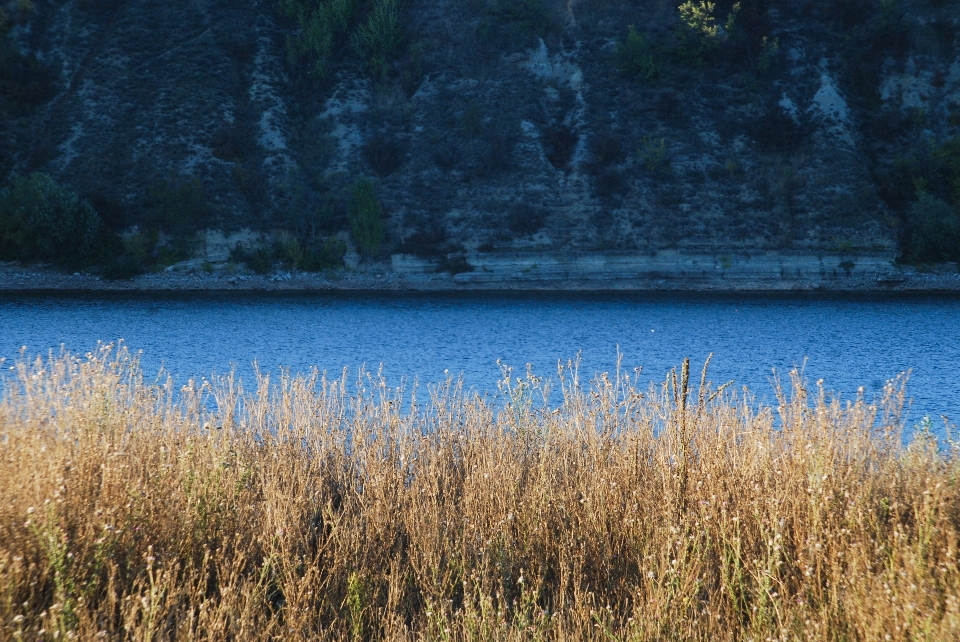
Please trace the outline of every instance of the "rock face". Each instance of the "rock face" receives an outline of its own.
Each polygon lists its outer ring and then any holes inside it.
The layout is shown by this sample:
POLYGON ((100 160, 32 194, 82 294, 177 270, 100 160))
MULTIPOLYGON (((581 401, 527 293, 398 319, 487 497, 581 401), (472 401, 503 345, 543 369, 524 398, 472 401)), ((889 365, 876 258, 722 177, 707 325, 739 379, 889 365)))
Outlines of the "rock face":
POLYGON ((384 75, 370 76, 346 42, 326 77, 312 77, 287 45, 297 26, 283 17, 275 0, 41 0, 8 36, 55 73, 54 95, 33 110, 4 119, 0 170, 5 177, 43 170, 115 214, 116 226, 160 225, 147 214, 173 185, 198 184, 204 204, 190 212, 189 230, 215 229, 217 256, 228 254, 227 240, 279 229, 298 235, 348 231, 349 186, 360 177, 374 177, 387 223, 382 255, 398 254, 395 270, 431 269, 458 255, 476 269, 457 278, 479 282, 522 253, 554 253, 554 261, 590 270, 592 252, 644 262, 669 250, 715 257, 725 252, 758 256, 814 256, 835 252, 892 258, 915 196, 890 178, 916 149, 960 134, 960 4, 954 1, 770 1, 717 2, 717 45, 697 59, 686 53, 676 0, 641 3, 612 0, 483 0, 411 0, 402 5, 403 51, 384 75), (626 64, 629 24, 642 34, 650 57, 640 72, 626 64))

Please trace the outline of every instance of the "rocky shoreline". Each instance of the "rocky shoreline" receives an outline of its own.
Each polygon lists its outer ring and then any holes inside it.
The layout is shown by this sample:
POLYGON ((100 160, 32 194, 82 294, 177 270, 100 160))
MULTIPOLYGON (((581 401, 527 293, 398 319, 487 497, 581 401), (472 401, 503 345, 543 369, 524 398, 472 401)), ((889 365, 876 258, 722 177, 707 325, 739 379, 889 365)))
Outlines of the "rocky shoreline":
POLYGON ((927 270, 897 266, 887 257, 859 257, 855 260, 838 257, 769 254, 759 257, 690 255, 663 253, 658 257, 588 255, 570 260, 559 260, 556 255, 520 255, 509 257, 468 257, 466 267, 471 270, 459 273, 437 272, 430 262, 395 254, 391 261, 358 268, 314 273, 283 270, 260 276, 233 264, 190 261, 173 266, 161 272, 142 275, 128 280, 112 280, 88 273, 65 274, 45 265, 24 266, 14 263, 0 264, 0 293, 161 292, 321 292, 326 291, 415 292, 526 291, 555 292, 772 292, 929 293, 960 293, 960 273, 954 263, 927 270))

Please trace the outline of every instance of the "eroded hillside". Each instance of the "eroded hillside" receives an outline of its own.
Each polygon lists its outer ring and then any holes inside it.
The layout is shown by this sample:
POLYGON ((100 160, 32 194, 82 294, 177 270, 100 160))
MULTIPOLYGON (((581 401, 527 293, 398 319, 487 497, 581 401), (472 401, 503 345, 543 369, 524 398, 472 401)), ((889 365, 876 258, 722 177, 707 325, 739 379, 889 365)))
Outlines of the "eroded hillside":
POLYGON ((560 252, 690 250, 899 252, 905 259, 939 261, 960 258, 960 4, 954 0, 753 0, 705 2, 592 0, 178 0, 39 0, 35 3, 7 2, 3 85, 5 99, 0 168, 7 181, 42 171, 91 202, 108 228, 120 231, 136 226, 145 236, 122 251, 155 257, 160 246, 189 254, 189 243, 176 242, 201 229, 281 231, 308 249, 348 230, 370 261, 396 252, 438 258, 447 263, 463 253, 545 250, 560 252), (357 231, 358 194, 371 186, 384 233, 357 231))

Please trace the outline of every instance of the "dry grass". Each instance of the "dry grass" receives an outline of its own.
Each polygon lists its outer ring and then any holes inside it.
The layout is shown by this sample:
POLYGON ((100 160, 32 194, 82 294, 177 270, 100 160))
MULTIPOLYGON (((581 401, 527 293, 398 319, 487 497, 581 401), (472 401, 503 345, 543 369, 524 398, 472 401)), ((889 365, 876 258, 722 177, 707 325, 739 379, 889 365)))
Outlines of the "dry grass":
POLYGON ((941 447, 927 434, 901 445, 902 381, 889 384, 882 404, 828 402, 822 391, 809 395, 797 376, 776 409, 758 408, 745 394, 686 387, 686 367, 660 388, 638 391, 628 377, 600 378, 583 387, 569 368, 560 372, 561 407, 543 410, 536 378, 513 379, 501 399, 480 399, 451 382, 414 401, 369 375, 356 386, 346 379, 262 377, 251 394, 230 378, 183 387, 144 383, 135 360, 106 351, 81 359, 68 356, 17 365, 0 406, 0 634, 3 639, 466 639, 960 640, 957 551, 960 528, 959 466, 954 443, 941 447))

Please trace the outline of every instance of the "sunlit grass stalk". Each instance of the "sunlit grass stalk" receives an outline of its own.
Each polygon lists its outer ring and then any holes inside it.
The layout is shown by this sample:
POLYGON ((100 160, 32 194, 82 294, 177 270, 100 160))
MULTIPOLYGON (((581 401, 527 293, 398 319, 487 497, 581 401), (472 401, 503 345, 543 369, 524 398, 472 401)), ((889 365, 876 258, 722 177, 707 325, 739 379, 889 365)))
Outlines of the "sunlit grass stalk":
POLYGON ((746 393, 712 387, 705 370, 693 400, 687 360, 661 387, 637 388, 637 379, 619 370, 582 385, 574 362, 558 369, 559 404, 550 405, 545 380, 504 370, 503 395, 479 397, 454 379, 421 393, 389 388, 379 375, 331 378, 316 372, 303 376, 257 374, 253 390, 231 376, 174 384, 145 382, 136 359, 107 348, 83 358, 67 355, 15 364, 0 402, 0 639, 412 639, 463 640, 575 639, 636 640, 689 639, 960 640, 960 576, 957 565, 960 512, 958 444, 923 430, 906 444, 903 439, 904 380, 891 381, 876 404, 860 397, 844 403, 808 386, 796 371, 772 408, 759 405, 746 393))

